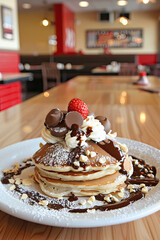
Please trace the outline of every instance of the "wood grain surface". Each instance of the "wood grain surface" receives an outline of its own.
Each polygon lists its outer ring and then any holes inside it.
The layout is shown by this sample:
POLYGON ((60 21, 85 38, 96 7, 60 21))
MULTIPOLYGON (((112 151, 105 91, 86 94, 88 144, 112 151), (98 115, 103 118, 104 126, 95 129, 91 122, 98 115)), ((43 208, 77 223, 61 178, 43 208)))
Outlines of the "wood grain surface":
MULTIPOLYGON (((146 143, 160 149, 160 95, 141 91, 134 85, 130 83, 138 77, 100 76, 78 76, 72 80, 22 103, 7 110, 0 113, 0 149, 11 144, 27 139, 39 137, 43 125, 44 119, 48 111, 56 107, 63 109, 67 109, 67 104, 73 97, 78 97, 86 102, 91 112, 93 112, 97 115, 105 115, 110 119, 113 131, 117 131, 119 137, 123 137, 128 138, 146 143)), ((36 240, 45 239, 60 240, 64 239, 71 240, 86 240, 105 239, 113 240, 117 239, 130 240, 137 240, 141 239, 148 240, 152 239, 156 240, 160 239, 160 229, 159 225, 160 219, 160 211, 147 217, 128 223, 112 226, 96 228, 78 229, 72 229, 52 227, 29 222, 13 217, 1 211, 0 212, 0 239, 18 240, 29 239, 36 240)), ((151 86, 160 87, 160 79, 153 77, 149 77, 151 86)))

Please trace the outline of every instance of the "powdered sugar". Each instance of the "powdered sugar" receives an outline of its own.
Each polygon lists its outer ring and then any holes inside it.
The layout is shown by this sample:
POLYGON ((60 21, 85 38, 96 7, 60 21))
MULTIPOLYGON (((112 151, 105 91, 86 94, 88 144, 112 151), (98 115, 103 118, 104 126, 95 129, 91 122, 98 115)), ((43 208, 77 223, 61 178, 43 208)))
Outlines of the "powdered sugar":
MULTIPOLYGON (((45 156, 39 155, 41 156, 36 157, 36 163, 42 163, 46 166, 60 166, 67 165, 67 164, 69 153, 70 152, 65 149, 63 144, 57 143, 53 145, 50 145, 47 149, 47 154, 46 152, 45 156)), ((40 148, 40 150, 38 152, 42 150, 40 148)))
MULTIPOLYGON (((49 225, 69 227, 93 227, 100 226, 117 224, 126 222, 134 220, 148 215, 160 209, 160 183, 155 187, 147 194, 145 198, 134 203, 126 207, 120 209, 102 212, 96 211, 96 213, 75 213, 75 214, 67 212, 65 208, 59 211, 53 210, 48 210, 47 207, 38 206, 31 206, 26 203, 27 199, 23 201, 13 195, 13 192, 7 191, 5 187, 0 182, 0 209, 10 214, 21 218, 27 220, 35 222, 49 225)), ((0 158, 3 158, 3 162, 0 167, 0 171, 9 166, 16 161, 19 161, 26 157, 31 156, 37 147, 39 142, 41 142, 41 139, 35 139, 30 141, 32 142, 27 141, 23 142, 23 156, 21 151, 22 147, 22 143, 18 144, 13 148, 12 146, 0 151, 0 158), (33 151, 29 150, 33 147, 33 151)), ((157 169, 157 177, 160 178, 160 151, 150 146, 137 142, 126 139, 118 139, 117 140, 127 145, 129 149, 129 153, 137 157, 144 159, 148 163, 155 166, 157 169)), ((3 174, 0 172, 0 178, 3 174)))

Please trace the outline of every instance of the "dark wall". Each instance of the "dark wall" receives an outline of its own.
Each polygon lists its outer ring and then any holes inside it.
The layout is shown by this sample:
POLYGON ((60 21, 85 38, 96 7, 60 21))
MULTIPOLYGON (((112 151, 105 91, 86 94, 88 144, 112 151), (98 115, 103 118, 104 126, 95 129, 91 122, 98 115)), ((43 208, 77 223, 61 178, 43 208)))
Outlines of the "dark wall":
POLYGON ((56 55, 51 57, 48 55, 30 56, 32 55, 21 55, 20 60, 22 64, 28 63, 32 65, 39 65, 43 62, 48 62, 51 60, 56 62, 65 63, 63 64, 69 63, 77 65, 81 64, 79 65, 94 66, 92 67, 110 64, 112 61, 132 63, 135 63, 136 61, 136 56, 134 55, 56 55))

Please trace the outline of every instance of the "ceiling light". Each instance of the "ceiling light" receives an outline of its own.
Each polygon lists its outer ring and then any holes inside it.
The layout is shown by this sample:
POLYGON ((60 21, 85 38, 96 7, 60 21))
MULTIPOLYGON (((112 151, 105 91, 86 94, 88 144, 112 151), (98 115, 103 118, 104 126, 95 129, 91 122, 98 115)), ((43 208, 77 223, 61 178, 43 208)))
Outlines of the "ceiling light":
POLYGON ((149 2, 149 0, 143 0, 144 5, 145 4, 148 4, 149 2))
POLYGON ((49 20, 46 18, 44 18, 41 23, 42 23, 43 26, 46 27, 49 25, 49 20))
POLYGON ((30 9, 31 8, 31 4, 29 3, 23 3, 22 6, 24 9, 30 9))
POLYGON ((128 19, 125 17, 121 17, 120 16, 119 21, 122 25, 127 25, 128 23, 128 19))
POLYGON ((81 1, 80 3, 79 1, 79 6, 82 7, 88 7, 89 5, 90 4, 86 1, 81 1))
POLYGON ((117 5, 122 6, 124 6, 128 4, 128 1, 126 0, 118 0, 117 3, 117 5))
POLYGON ((155 3, 157 1, 155 0, 139 0, 139 3, 144 4, 155 3))

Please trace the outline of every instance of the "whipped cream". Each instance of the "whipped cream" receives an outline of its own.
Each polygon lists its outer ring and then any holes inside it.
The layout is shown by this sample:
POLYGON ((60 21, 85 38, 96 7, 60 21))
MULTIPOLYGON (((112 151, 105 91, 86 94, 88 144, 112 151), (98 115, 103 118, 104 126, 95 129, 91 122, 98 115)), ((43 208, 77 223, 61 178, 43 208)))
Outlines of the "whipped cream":
POLYGON ((117 132, 112 133, 112 130, 110 130, 107 135, 107 138, 110 139, 110 138, 113 139, 117 137, 117 132))
POLYGON ((87 129, 89 126, 92 130, 87 138, 88 140, 92 140, 98 142, 102 141, 106 139, 106 133, 104 129, 104 127, 100 122, 100 121, 94 118, 94 116, 90 115, 92 116, 88 116, 83 122, 83 124, 81 128, 85 133, 86 135, 87 133, 87 129))
POLYGON ((87 139, 86 135, 81 135, 79 140, 78 138, 77 140, 77 136, 71 137, 71 135, 72 131, 69 131, 66 135, 65 139, 66 145, 68 148, 75 148, 79 146, 83 146, 86 145, 86 141, 87 139))
POLYGON ((63 141, 63 138, 53 136, 53 134, 52 136, 50 132, 45 126, 42 130, 41 135, 44 141, 48 143, 54 143, 63 141))

